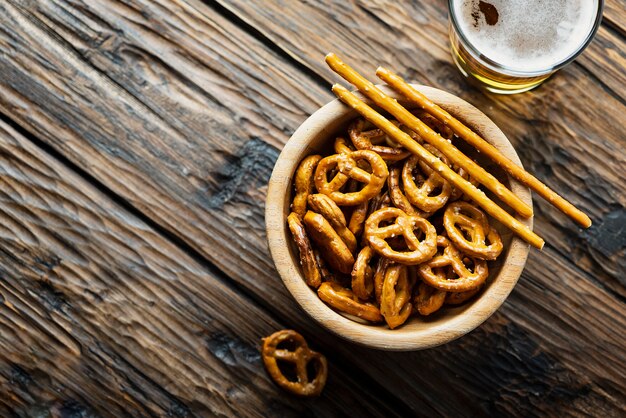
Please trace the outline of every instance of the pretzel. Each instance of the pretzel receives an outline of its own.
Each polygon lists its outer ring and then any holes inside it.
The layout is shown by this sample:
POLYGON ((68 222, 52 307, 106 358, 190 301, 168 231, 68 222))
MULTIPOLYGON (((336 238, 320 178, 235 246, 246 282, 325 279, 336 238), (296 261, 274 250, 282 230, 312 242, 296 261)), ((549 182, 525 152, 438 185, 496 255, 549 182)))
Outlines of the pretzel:
POLYGON ((412 113, 426 125, 436 132, 442 137, 448 140, 452 140, 454 133, 451 128, 428 113, 424 111, 417 112, 413 111, 412 113))
POLYGON ((351 275, 352 279, 351 284, 353 293, 361 299, 368 300, 371 296, 374 289, 374 283, 373 281, 374 271, 370 265, 370 263, 375 253, 369 246, 364 246, 357 256, 351 275))
POLYGON ((434 288, 423 282, 421 282, 418 287, 417 293, 414 298, 414 306, 419 313, 424 316, 430 315, 438 310, 443 306, 446 299, 447 292, 434 288))
POLYGON ((395 143, 391 142, 394 146, 373 145, 373 141, 380 142, 386 139, 387 135, 382 130, 374 128, 374 129, 365 130, 368 124, 368 122, 364 119, 358 119, 350 125, 348 130, 351 141, 356 148, 362 150, 372 150, 381 156, 384 160, 391 161, 396 161, 401 160, 410 155, 410 152, 403 148, 398 147, 395 143))
POLYGON ((313 247, 313 252, 321 277, 322 281, 337 281, 337 277, 334 273, 330 271, 323 257, 321 256, 320 251, 313 247))
POLYGON ((307 211, 303 220, 309 235, 318 247, 324 258, 332 268, 344 273, 350 273, 354 262, 354 258, 350 250, 324 217, 311 211, 307 211))
POLYGON ((411 296, 412 284, 407 271, 408 267, 406 265, 394 264, 386 269, 381 296, 380 311, 389 327, 393 329, 403 324, 410 316, 412 307, 411 302, 411 296))
MULTIPOLYGON (((453 170, 463 178, 473 185, 478 186, 479 184, 477 180, 472 177, 461 167, 453 166, 453 170)), ((451 194, 449 199, 449 203, 455 201, 463 197, 464 193, 461 189, 455 186, 451 185, 451 194)))
POLYGON ((388 259, 384 257, 379 257, 374 271, 374 275, 373 279, 374 283, 374 291, 376 302, 380 305, 381 298, 384 281, 385 274, 386 270, 390 263, 388 259))
POLYGON ((587 229, 591 224, 590 218, 576 207, 553 191, 539 180, 502 154, 499 150, 451 115, 414 88, 406 83, 403 79, 385 68, 379 67, 376 74, 392 88, 402 94, 409 100, 419 106, 452 129, 458 136, 474 147, 480 152, 490 158, 506 171, 510 175, 533 190, 565 214, 587 229))
POLYGON ((262 356, 266 370, 275 383, 283 389, 293 394, 305 397, 312 397, 320 395, 326 383, 328 370, 327 361, 324 355, 310 349, 302 335, 292 330, 281 330, 263 339, 262 356), (295 370, 296 381, 289 380, 280 369, 279 361, 291 364, 295 370), (314 375, 311 380, 308 372, 311 361, 314 366, 314 375), (293 345, 292 349, 278 347, 284 343, 293 345))
POLYGON ((420 161, 418 157, 413 154, 405 163, 402 170, 402 181, 407 198, 413 205, 426 212, 434 212, 443 207, 449 199, 451 192, 451 185, 429 167, 425 165, 419 164, 420 170, 416 170, 420 161), (416 179, 419 184, 416 184, 416 179))
POLYGON ((357 241, 353 233, 347 228, 346 221, 344 214, 334 201, 327 196, 322 194, 311 194, 308 198, 308 202, 311 210, 324 216, 335 231, 347 246, 350 252, 355 252, 357 245, 357 241))
MULTIPOLYGON (((452 184, 458 187, 487 212, 530 244, 539 249, 543 248, 544 240, 536 234, 527 226, 512 216, 486 196, 484 192, 468 182, 430 153, 403 131, 399 129, 383 116, 365 103, 352 93, 340 85, 334 85, 332 90, 340 100, 385 132, 395 141, 417 155, 446 180, 452 184)), ((329 54, 325 60, 337 71, 343 74, 349 71, 351 82, 358 83, 358 87, 374 89, 375 87, 353 70, 343 63, 333 54, 329 54)), ((383 93, 376 89, 377 94, 383 93)), ((385 96, 387 100, 392 100, 385 96)))
POLYGON ((336 283, 330 282, 324 282, 318 289, 318 295, 325 303, 338 310, 365 320, 372 322, 382 322, 383 318, 378 308, 369 302, 361 302, 358 298, 352 291, 336 283))
POLYGON ((370 199, 378 194, 384 185, 388 175, 387 167, 384 161, 377 153, 367 150, 359 150, 348 154, 337 154, 326 157, 321 160, 317 166, 314 179, 316 187, 319 192, 328 196, 339 205, 354 206, 370 199), (361 183, 365 183, 365 185, 359 192, 343 193, 340 190, 347 182, 351 178, 361 183), (367 162, 371 168, 372 172, 370 173, 358 166, 359 161, 367 162), (338 169, 338 173, 329 182, 327 177, 328 173, 335 167, 338 169))
POLYGON ((295 188, 295 194, 291 207, 292 211, 302 217, 305 215, 308 195, 313 192, 314 184, 313 179, 316 166, 322 158, 320 155, 312 155, 303 159, 296 170, 294 182, 295 188))
POLYGON ((500 236, 496 229, 490 227, 487 217, 480 209, 467 202, 458 201, 449 204, 444 213, 443 224, 448 236, 458 249, 470 256, 486 260, 495 260, 504 247, 500 236), (470 237, 468 240, 466 236, 470 237))
POLYGON ((348 154, 352 153, 355 149, 352 149, 344 137, 337 137, 334 143, 334 149, 336 154, 348 154))
POLYGON ((372 249, 381 255, 399 263, 413 265, 424 262, 436 253, 436 230, 428 221, 418 216, 412 216, 397 208, 387 207, 372 213, 365 223, 365 237, 372 249), (398 251, 393 249, 386 240, 398 236, 403 236, 408 249, 407 251, 398 251), (420 241, 414 233, 414 229, 418 229, 424 233, 424 237, 420 241), (393 224, 387 226, 379 227, 380 223, 393 220, 393 224))
POLYGON ((312 248, 300 216, 296 212, 291 212, 287 219, 289 228, 299 252, 302 269, 307 285, 316 288, 321 284, 322 280, 321 272, 318 265, 313 248, 312 248))
POLYGON ((465 302, 471 298, 481 290, 482 286, 475 287, 475 289, 463 292, 447 292, 445 299, 445 305, 459 305, 465 302))
POLYGON ((432 259, 418 267, 418 273, 424 281, 431 286, 438 289, 451 292, 463 292, 471 290, 481 286, 485 281, 488 275, 488 270, 486 261, 474 258, 464 260, 458 249, 445 236, 437 236, 437 246, 444 250, 439 252, 432 259), (466 262, 471 262, 473 265, 473 272, 466 266, 466 262))
POLYGON ((369 209, 367 217, 369 218, 370 215, 377 210, 391 206, 392 202, 389 195, 389 191, 383 191, 380 193, 370 201, 369 209))
POLYGON ((424 217, 428 217, 429 213, 416 210, 407 198, 401 188, 400 183, 402 168, 399 166, 394 166, 389 170, 388 183, 389 195, 391 200, 395 206, 410 215, 415 215, 424 217))
POLYGON ((360 236, 363 230, 364 225, 368 212, 369 202, 365 201, 356 206, 355 206, 350 218, 348 225, 348 229, 352 232, 355 237, 360 236))

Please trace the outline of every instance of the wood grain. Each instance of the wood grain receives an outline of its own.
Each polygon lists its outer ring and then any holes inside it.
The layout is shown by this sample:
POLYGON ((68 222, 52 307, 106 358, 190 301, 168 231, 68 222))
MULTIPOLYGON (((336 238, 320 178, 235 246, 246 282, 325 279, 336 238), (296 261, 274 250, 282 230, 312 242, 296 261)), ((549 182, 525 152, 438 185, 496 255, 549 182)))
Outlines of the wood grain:
POLYGON ((283 8, 267 2, 264 10, 247 15, 243 3, 231 7, 231 14, 199 2, 100 2, 22 1, 0 4, 0 109, 28 130, 219 268, 249 295, 288 324, 310 333, 350 371, 372 376, 400 408, 426 415, 546 414, 551 413, 616 415, 624 403, 624 366, 624 239, 618 228, 626 216, 624 197, 619 186, 624 180, 623 132, 613 116, 623 113, 622 93, 598 82, 604 76, 572 65, 536 92, 510 98, 493 97, 467 87, 450 62, 445 41, 445 10, 435 2, 398 4, 373 3, 293 4, 283 8), (524 164, 550 185, 593 215, 596 225, 587 232, 580 231, 543 203, 536 208, 542 233, 552 245, 533 256, 515 292, 499 313, 472 334, 439 349, 407 354, 382 354, 340 343, 310 324, 284 290, 270 262, 264 240, 262 208, 266 184, 279 148, 304 118, 332 96, 322 81, 332 79, 320 60, 331 46, 368 75, 379 62, 399 71, 406 77, 452 91, 484 110, 514 142, 524 164), (459 389, 450 393, 451 380, 459 389), (339 17, 348 27, 338 27, 339 17), (307 16, 305 28, 300 16, 307 16))
POLYGON ((299 400, 277 389, 266 375, 259 353, 260 339, 283 326, 226 284, 221 278, 164 239, 159 234, 23 138, 5 123, 0 121, 0 244, 0 406, 13 413, 31 416, 37 408, 50 409, 76 408, 80 413, 107 416, 188 416, 192 410, 194 415, 211 416, 325 415, 359 414, 394 415, 382 402, 368 402, 367 389, 333 364, 327 390, 314 402, 299 400))

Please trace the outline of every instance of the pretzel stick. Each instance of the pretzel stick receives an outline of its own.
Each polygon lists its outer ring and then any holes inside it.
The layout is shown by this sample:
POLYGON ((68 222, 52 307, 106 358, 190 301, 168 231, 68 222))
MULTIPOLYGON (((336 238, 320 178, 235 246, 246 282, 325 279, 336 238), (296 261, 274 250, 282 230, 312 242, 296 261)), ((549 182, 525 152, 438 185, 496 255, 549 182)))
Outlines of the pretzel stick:
POLYGON ((326 61, 330 68, 356 87, 376 104, 388 112, 430 144, 440 150, 451 162, 462 168, 478 181, 490 190, 504 202, 523 217, 530 217, 533 213, 532 208, 521 200, 492 175, 465 155, 449 142, 392 98, 386 95, 372 83, 366 79, 349 66, 340 60, 336 55, 331 53, 326 56, 326 61))
POLYGON ((480 190, 463 178, 408 135, 393 124, 342 86, 335 84, 332 89, 339 99, 348 105, 376 126, 381 129, 395 141, 416 155, 449 182, 459 188, 478 204, 488 213, 530 244, 539 249, 543 247, 545 241, 527 227, 493 202, 480 190))
POLYGON ((587 229, 592 223, 588 216, 529 173, 502 154, 494 147, 458 120, 434 103, 424 95, 408 84, 400 77, 385 68, 379 67, 376 72, 377 76, 387 83, 390 87, 402 94, 409 100, 417 104, 427 112, 448 126, 460 137, 497 163, 509 174, 533 190, 565 214, 587 229))

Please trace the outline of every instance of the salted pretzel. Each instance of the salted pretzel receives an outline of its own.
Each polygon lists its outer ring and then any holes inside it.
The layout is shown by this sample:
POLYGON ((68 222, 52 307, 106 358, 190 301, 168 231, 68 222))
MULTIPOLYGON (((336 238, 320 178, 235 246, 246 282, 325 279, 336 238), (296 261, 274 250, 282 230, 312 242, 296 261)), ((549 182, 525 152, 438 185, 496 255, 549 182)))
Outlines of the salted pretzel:
POLYGON ((381 191, 377 196, 371 199, 368 212, 367 219, 373 213, 378 210, 384 208, 391 206, 392 202, 389 195, 389 191, 381 191))
POLYGON ((360 150, 347 154, 335 154, 324 158, 318 163, 315 174, 314 179, 318 192, 327 195, 339 205, 354 206, 370 199, 378 194, 384 185, 388 175, 387 167, 383 159, 374 151, 364 150, 360 150), (347 183, 350 178, 366 185, 362 189, 356 192, 343 193, 340 189, 347 183), (358 166, 361 161, 369 165, 371 173, 358 166), (334 167, 338 171, 329 182, 328 175, 334 167))
POLYGON ((374 289, 374 280, 373 282, 374 270, 370 264, 375 254, 375 252, 368 246, 364 246, 357 256, 351 275, 352 279, 351 284, 353 293, 361 299, 368 300, 371 296, 374 289))
POLYGON ((308 198, 309 207, 312 211, 322 215, 329 223, 335 231, 349 248, 350 252, 355 252, 357 245, 357 241, 353 233, 347 228, 346 221, 344 214, 334 201, 327 196, 322 194, 311 194, 308 198))
POLYGON ((345 138, 341 137, 337 137, 334 143, 334 149, 336 154, 349 154, 353 152, 354 152, 354 150, 350 145, 345 138))
POLYGON ((314 250, 311 245, 307 234, 301 219, 297 213, 291 212, 287 219, 289 228, 299 252, 301 266, 307 285, 317 289, 322 281, 322 276, 316 259, 314 250))
POLYGON ((488 270, 486 261, 480 259, 464 257, 449 239, 440 235, 437 239, 438 252, 432 259, 422 264, 418 268, 418 272, 422 279, 429 285, 438 289, 450 292, 462 292, 469 291, 481 286, 485 281, 488 275, 488 270), (467 264, 473 264, 473 269, 468 268, 467 264))
POLYGON ((378 305, 380 305, 380 303, 384 281, 385 274, 386 270, 390 263, 388 259, 384 257, 379 257, 376 266, 375 266, 373 279, 374 283, 374 291, 375 299, 378 305))
POLYGON ((414 306, 421 315, 426 316, 431 314, 439 310, 443 306, 446 299, 447 292, 435 288, 423 282, 418 285, 417 293, 414 298, 414 306))
POLYGON ((313 192, 314 184, 313 178, 317 165, 322 158, 320 155, 312 155, 303 159, 299 165, 295 173, 294 185, 295 189, 295 195, 291 207, 292 211, 303 217, 306 212, 307 200, 309 194, 313 192))
POLYGON ((412 306, 411 301, 411 293, 413 284, 408 273, 408 269, 407 265, 395 264, 390 266, 386 269, 384 278, 380 304, 380 311, 389 327, 393 329, 401 325, 407 320, 411 313, 412 306))
POLYGON ((414 205, 425 212, 433 212, 443 207, 447 202, 451 193, 451 185, 433 170, 425 164, 420 164, 419 157, 413 155, 405 162, 402 172, 402 181, 407 199, 414 205))
POLYGON ((475 288, 475 289, 463 292, 449 292, 446 294, 445 301, 445 305, 459 305, 464 303, 478 293, 483 286, 479 286, 475 288))
POLYGON ((500 236, 496 229, 490 227, 487 217, 482 211, 475 206, 467 202, 461 201, 450 203, 444 212, 443 223, 448 236, 458 249, 469 256, 486 260, 495 260, 501 252, 503 248, 503 244, 500 236))
POLYGON ((336 281, 337 279, 334 273, 330 271, 326 262, 322 256, 319 250, 313 247, 313 252, 321 277, 322 281, 336 281))
POLYGON ((318 289, 318 295, 325 303, 338 310, 365 320, 372 322, 382 322, 383 318, 378 308, 371 303, 362 301, 350 290, 336 283, 330 282, 324 282, 318 289))
POLYGON ((414 114, 425 124, 431 128, 431 129, 440 134, 440 136, 446 139, 451 140, 454 134, 453 130, 448 126, 431 115, 425 111, 421 111, 414 114))
POLYGON ((321 215, 308 210, 303 220, 309 235, 318 247, 324 258, 332 268, 344 273, 350 273, 354 262, 354 258, 350 250, 325 218, 321 215))
POLYGON ((429 216, 430 214, 416 209, 407 198, 401 187, 401 180, 402 166, 395 166, 389 169, 388 183, 389 195, 391 200, 395 206, 410 215, 417 215, 425 218, 429 216))
POLYGON ((296 395, 307 397, 312 397, 320 395, 326 383, 328 371, 327 361, 324 355, 310 349, 304 337, 295 331, 291 330, 281 330, 263 339, 262 356, 266 370, 275 383, 285 390, 296 395), (295 371, 296 381, 289 380, 280 369, 279 362, 290 363, 295 371), (309 364, 313 365, 314 375, 311 380, 308 370, 310 369, 309 364), (282 344, 286 348, 279 348, 282 344))
POLYGON ((387 135, 381 130, 376 128, 372 128, 370 123, 364 119, 358 119, 352 123, 348 129, 350 139, 355 147, 360 150, 371 150, 377 153, 384 159, 388 161, 395 161, 402 160, 411 154, 405 148, 400 147, 390 140, 387 141, 387 135), (389 145, 378 145, 382 142, 385 142, 389 145))
MULTIPOLYGON (((452 169, 463 178, 473 185, 479 187, 479 182, 474 178, 466 171, 461 167, 454 165, 452 169)), ((451 192, 449 202, 455 201, 463 197, 464 195, 463 191, 459 188, 451 184, 451 192)), ((463 199, 467 201, 467 198, 463 199)))
POLYGON ((368 210, 369 206, 369 201, 365 201, 354 207, 354 208, 351 214, 350 219, 348 224, 348 228, 353 234, 356 237, 360 236, 363 230, 364 224, 367 217, 368 210))
POLYGON ((374 251, 381 255, 401 264, 415 265, 424 262, 436 253, 436 230, 427 220, 418 216, 412 216, 397 208, 389 207, 378 210, 370 215, 366 222, 365 229, 365 238, 374 251), (407 250, 394 250, 387 241, 398 236, 402 236, 407 247, 407 250), (421 231, 424 235, 421 240, 415 234, 416 229, 421 231), (390 225, 379 226, 384 222, 394 222, 390 225))

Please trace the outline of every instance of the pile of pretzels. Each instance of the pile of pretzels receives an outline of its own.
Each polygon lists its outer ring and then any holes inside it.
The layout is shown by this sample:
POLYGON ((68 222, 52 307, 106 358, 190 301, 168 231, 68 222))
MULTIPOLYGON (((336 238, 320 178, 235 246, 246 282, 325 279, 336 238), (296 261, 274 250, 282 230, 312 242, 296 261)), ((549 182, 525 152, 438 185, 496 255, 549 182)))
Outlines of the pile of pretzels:
MULTIPOLYGON (((497 259, 503 248, 502 241, 497 229, 491 227, 486 214, 469 200, 462 191, 454 187, 416 156, 397 144, 384 132, 363 119, 356 119, 348 128, 349 141, 342 137, 336 138, 332 156, 311 155, 303 158, 296 171, 294 181, 295 193, 288 218, 288 225, 298 251, 303 274, 308 285, 316 290, 322 300, 334 309, 372 323, 386 322, 391 329, 402 326, 412 314, 431 315, 445 304, 458 305, 473 297, 482 287, 488 276, 488 261, 497 259)), ((408 134, 457 173, 473 184, 478 185, 462 168, 450 163, 444 155, 397 121, 391 122, 408 134)), ((423 110, 414 115, 444 138, 451 141, 455 135, 450 128, 423 110)))

